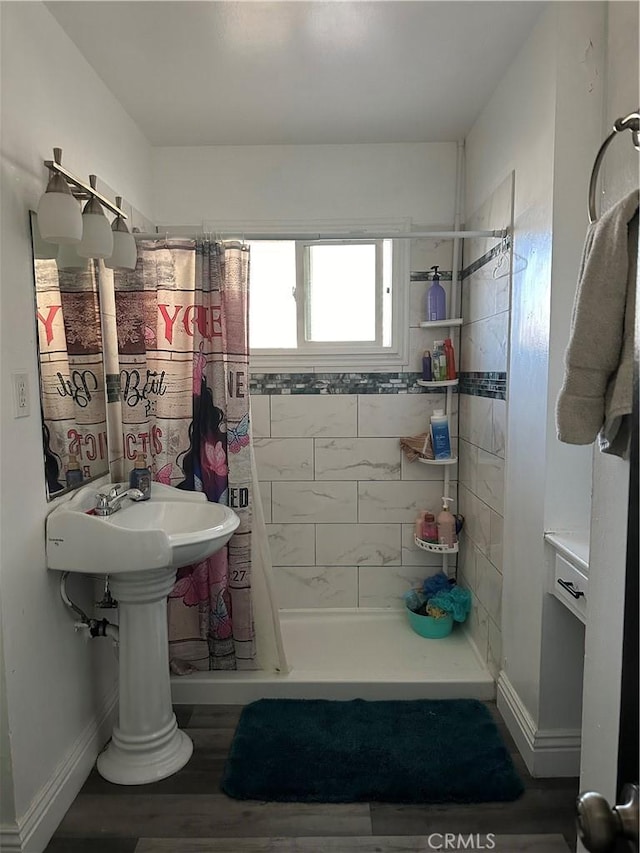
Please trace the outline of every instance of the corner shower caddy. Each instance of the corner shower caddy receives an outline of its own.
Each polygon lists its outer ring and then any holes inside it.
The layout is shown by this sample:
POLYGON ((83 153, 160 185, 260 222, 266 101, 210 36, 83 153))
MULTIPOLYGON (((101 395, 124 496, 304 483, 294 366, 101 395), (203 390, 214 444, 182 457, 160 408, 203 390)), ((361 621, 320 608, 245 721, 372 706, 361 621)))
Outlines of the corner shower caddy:
MULTIPOLYGON (((417 547, 426 551, 442 555, 443 559, 443 571, 447 574, 448 564, 447 557, 458 553, 458 541, 451 547, 436 543, 425 542, 414 535, 414 540, 417 547)), ((458 385, 458 378, 453 380, 435 381, 417 380, 418 385, 427 388, 442 388, 446 391, 445 414, 450 418, 452 410, 453 389, 458 385)), ((423 464, 444 467, 443 495, 448 495, 450 487, 450 467, 458 463, 458 457, 454 455, 444 460, 428 459, 423 455, 418 457, 418 461, 423 464)), ((421 328, 445 328, 449 330, 449 337, 452 333, 451 329, 462 326, 463 318, 457 317, 449 319, 432 321, 424 321, 419 324, 421 328)), ((457 305, 458 252, 455 248, 459 238, 457 235, 454 239, 454 267, 450 299, 452 305, 457 305)), ((423 453, 426 448, 426 438, 423 453)))

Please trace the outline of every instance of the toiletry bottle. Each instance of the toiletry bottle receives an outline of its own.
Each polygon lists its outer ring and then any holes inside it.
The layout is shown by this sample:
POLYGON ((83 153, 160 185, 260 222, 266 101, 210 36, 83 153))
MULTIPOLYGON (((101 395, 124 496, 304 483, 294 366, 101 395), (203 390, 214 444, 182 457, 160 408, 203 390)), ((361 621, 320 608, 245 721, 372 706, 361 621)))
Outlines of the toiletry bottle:
POLYGON ((455 516, 449 511, 448 504, 454 500, 443 495, 443 507, 437 517, 438 543, 449 547, 453 547, 457 541, 455 532, 456 526, 455 516))
POLYGON ((83 475, 76 457, 74 454, 69 454, 66 475, 66 483, 67 487, 79 485, 83 483, 83 475))
POLYGON ((438 264, 430 268, 434 270, 432 284, 427 293, 427 321, 444 320, 446 317, 446 294, 444 289, 440 284, 440 278, 438 272, 438 264))
POLYGON ((432 440, 435 460, 442 460, 451 458, 451 451, 449 425, 448 416, 440 409, 435 409, 430 419, 432 440))
POLYGON ((425 541, 431 543, 438 543, 438 532, 436 520, 434 514, 426 511, 424 518, 421 538, 425 541))
POLYGON ((422 377, 423 381, 432 381, 432 365, 431 354, 429 350, 425 350, 423 355, 422 366, 422 377))
POLYGON ((432 373, 435 381, 445 381, 447 377, 446 360, 446 355, 444 341, 434 341, 434 351, 432 359, 432 373))
POLYGON ((129 484, 130 488, 135 488, 140 490, 143 494, 143 500, 149 499, 151 492, 151 473, 149 468, 147 467, 145 454, 137 453, 134 467, 130 473, 129 484))
POLYGON ((415 528, 414 533, 416 538, 421 539, 422 537, 422 533, 424 517, 424 510, 418 516, 415 521, 415 528))
POLYGON ((457 376, 455 364, 455 355, 452 342, 450 338, 446 338, 444 341, 444 346, 446 366, 446 378, 449 380, 455 380, 457 376))

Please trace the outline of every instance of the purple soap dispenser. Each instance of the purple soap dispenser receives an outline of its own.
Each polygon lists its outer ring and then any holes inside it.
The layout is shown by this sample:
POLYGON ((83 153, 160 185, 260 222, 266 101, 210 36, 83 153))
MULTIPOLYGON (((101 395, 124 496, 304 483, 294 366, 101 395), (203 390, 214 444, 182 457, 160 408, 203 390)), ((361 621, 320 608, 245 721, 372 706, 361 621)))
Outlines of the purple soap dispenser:
POLYGON ((438 273, 439 265, 435 265, 430 268, 434 270, 432 284, 427 293, 426 299, 427 321, 443 320, 446 319, 446 292, 440 284, 440 277, 438 273))

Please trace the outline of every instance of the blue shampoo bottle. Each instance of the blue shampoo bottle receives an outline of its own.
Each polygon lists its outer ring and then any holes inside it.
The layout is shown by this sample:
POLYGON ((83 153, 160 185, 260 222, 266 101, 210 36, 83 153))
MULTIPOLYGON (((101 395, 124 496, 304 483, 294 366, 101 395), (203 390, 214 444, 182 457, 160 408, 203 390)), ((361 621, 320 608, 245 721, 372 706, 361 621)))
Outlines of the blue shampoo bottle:
POLYGON ((438 265, 430 267, 434 271, 432 284, 427 293, 426 300, 426 305, 427 321, 442 320, 446 319, 446 294, 444 289, 440 284, 440 277, 438 273, 438 265))

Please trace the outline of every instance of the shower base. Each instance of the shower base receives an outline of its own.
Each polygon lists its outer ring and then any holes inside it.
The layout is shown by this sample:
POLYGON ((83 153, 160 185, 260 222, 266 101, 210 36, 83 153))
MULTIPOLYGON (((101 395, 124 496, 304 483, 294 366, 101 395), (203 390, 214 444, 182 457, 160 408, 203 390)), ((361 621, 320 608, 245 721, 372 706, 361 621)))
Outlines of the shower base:
POLYGON ((280 611, 282 636, 290 671, 285 674, 259 671, 201 672, 171 679, 173 702, 179 704, 245 704, 261 698, 333 699, 342 700, 357 698, 372 700, 434 698, 474 698, 485 700, 496 698, 494 680, 464 630, 458 625, 447 638, 432 640, 419 637, 409 627, 404 611, 384 609, 315 609, 280 611))

